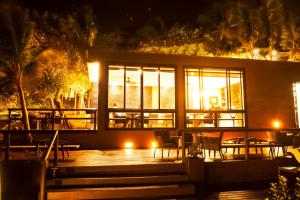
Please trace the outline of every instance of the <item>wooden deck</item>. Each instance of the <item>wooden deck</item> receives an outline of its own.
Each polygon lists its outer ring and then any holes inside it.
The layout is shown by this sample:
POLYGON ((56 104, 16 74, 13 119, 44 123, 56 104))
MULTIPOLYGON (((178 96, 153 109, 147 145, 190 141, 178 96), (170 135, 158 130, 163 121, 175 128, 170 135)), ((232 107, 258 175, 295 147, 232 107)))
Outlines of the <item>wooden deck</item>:
MULTIPOLYGON (((79 196, 91 199, 98 199, 99 195, 106 197, 124 197, 129 198, 146 196, 151 199, 155 193, 155 199, 161 199, 161 197, 172 198, 177 198, 178 196, 189 197, 196 200, 200 196, 205 196, 209 199, 229 199, 233 196, 245 199, 263 199, 266 195, 265 189, 269 188, 269 183, 276 181, 278 167, 285 166, 292 166, 297 165, 296 160, 291 158, 283 157, 271 159, 268 156, 268 149, 264 148, 263 157, 259 149, 257 155, 255 149, 250 150, 251 160, 244 161, 244 150, 241 148, 240 156, 232 154, 233 149, 228 149, 226 160, 221 160, 218 153, 215 159, 209 157, 207 152, 205 162, 187 170, 188 162, 183 162, 181 158, 177 159, 177 154, 176 149, 172 149, 168 158, 168 151, 164 151, 164 159, 161 158, 161 151, 157 150, 156 158, 153 157, 153 149, 124 149, 102 150, 73 150, 69 152, 70 156, 63 159, 60 151, 59 156, 58 170, 55 177, 48 177, 46 184, 47 195, 49 199, 67 199, 72 195, 79 196), (225 192, 223 191, 236 191, 236 193, 225 192), (194 177, 197 177, 197 185, 195 183, 194 177)), ((14 160, 28 158, 34 158, 35 152, 27 152, 23 150, 13 151, 10 158, 14 160)), ((51 155, 51 163, 53 160, 53 155, 51 155)))
MULTIPOLYGON (((65 158, 63 161, 61 151, 59 151, 59 167, 66 167, 89 166, 104 166, 127 165, 134 165, 157 164, 177 164, 182 163, 181 156, 177 159, 176 149, 171 149, 169 158, 167 154, 168 150, 164 150, 164 156, 162 160, 161 154, 161 150, 159 149, 156 150, 156 158, 153 157, 154 151, 153 149, 109 149, 107 150, 70 150, 68 158, 65 152, 65 158)), ((226 160, 221 160, 219 153, 216 153, 215 159, 212 151, 210 157, 207 150, 205 153, 205 162, 223 161, 226 162, 238 160, 243 160, 245 151, 242 147, 240 150, 240 154, 238 154, 236 149, 233 155, 233 148, 228 148, 225 156, 226 160)), ((22 150, 12 151, 10 159, 14 160, 30 158, 28 159, 34 159, 35 155, 35 151, 22 150)), ((269 160, 274 158, 269 156, 269 148, 263 148, 263 155, 259 148, 257 154, 255 148, 250 148, 250 159, 254 159, 269 160)), ((282 156, 282 151, 279 151, 279 156, 282 156)), ((54 155, 50 155, 50 159, 52 159, 54 155)), ((2 153, 2 157, 5 155, 2 153)), ((225 149, 222 151, 225 152, 225 149)))

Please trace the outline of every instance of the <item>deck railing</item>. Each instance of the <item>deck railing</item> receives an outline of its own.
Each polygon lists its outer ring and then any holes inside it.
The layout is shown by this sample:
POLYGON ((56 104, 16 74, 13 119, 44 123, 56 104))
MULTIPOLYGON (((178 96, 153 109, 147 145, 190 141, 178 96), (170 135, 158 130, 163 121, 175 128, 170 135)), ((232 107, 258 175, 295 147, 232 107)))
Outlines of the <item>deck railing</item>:
MULTIPOLYGON (((53 130, 58 128, 61 130, 97 130, 97 109, 90 108, 82 109, 50 109, 32 108, 28 108, 30 124, 32 130, 53 130)), ((8 118, 9 130, 18 129, 22 129, 17 126, 22 126, 22 120, 23 120, 20 108, 9 108, 8 111, 8 118)))
POLYGON ((45 199, 45 187, 46 173, 47 173, 49 157, 52 149, 53 149, 54 146, 54 163, 53 170, 54 176, 58 165, 58 131, 57 129, 50 143, 44 156, 41 161, 42 166, 41 169, 40 180, 40 184, 39 199, 41 200, 45 199))

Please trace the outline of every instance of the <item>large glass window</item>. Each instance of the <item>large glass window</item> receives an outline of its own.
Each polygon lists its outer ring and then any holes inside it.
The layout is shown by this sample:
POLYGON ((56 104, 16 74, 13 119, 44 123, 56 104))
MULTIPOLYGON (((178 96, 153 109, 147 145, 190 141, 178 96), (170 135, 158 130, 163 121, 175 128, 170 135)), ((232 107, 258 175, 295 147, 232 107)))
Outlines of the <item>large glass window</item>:
POLYGON ((243 85, 243 71, 239 70, 204 68, 199 68, 185 67, 186 113, 186 127, 241 127, 245 126, 244 117, 244 108, 243 85))
POLYGON ((175 67, 141 66, 129 66, 109 65, 108 108, 108 128, 115 128, 175 128, 175 67))

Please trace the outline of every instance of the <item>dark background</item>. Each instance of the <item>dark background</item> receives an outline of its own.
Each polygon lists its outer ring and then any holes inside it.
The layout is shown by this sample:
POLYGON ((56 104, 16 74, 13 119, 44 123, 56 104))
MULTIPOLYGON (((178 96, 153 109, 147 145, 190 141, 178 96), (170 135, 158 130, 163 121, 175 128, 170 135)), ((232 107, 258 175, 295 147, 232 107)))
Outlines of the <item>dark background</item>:
MULTIPOLYGON (((75 11, 85 4, 91 5, 94 9, 97 18, 97 22, 102 30, 109 30, 118 27, 127 29, 136 28, 147 22, 150 18, 157 17, 162 18, 167 25, 171 25, 175 23, 182 23, 195 24, 197 17, 208 10, 213 3, 219 0, 84 0, 17 0, 26 7, 33 8, 43 11, 48 10, 59 12, 75 11)), ((300 16, 300 0, 284 0, 289 4, 289 9, 297 15, 300 16)), ((262 0, 250 0, 259 4, 262 0)), ((249 0, 239 0, 242 1, 251 1, 249 0)))

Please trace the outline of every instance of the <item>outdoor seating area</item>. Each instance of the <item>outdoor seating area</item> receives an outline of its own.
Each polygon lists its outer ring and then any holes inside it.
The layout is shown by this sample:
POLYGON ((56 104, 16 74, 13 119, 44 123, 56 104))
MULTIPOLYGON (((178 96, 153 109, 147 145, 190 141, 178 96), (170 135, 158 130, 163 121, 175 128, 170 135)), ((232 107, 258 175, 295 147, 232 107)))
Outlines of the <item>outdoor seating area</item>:
POLYGON ((268 139, 255 136, 246 138, 241 135, 240 137, 228 138, 228 133, 222 131, 218 132, 207 132, 187 130, 178 130, 175 135, 171 135, 169 129, 163 129, 161 130, 155 130, 154 135, 158 145, 154 149, 154 158, 157 157, 156 149, 161 149, 161 157, 163 160, 163 152, 164 148, 168 148, 168 158, 171 150, 176 151, 176 158, 179 158, 180 151, 182 151, 182 157, 191 156, 196 156, 206 158, 210 160, 213 159, 223 160, 232 159, 252 159, 250 158, 272 159, 283 156, 289 155, 290 149, 299 147, 300 136, 296 133, 285 131, 267 131, 260 134, 268 139), (193 152, 191 152, 191 148, 193 148, 193 152), (224 138, 225 134, 227 138, 224 138))

